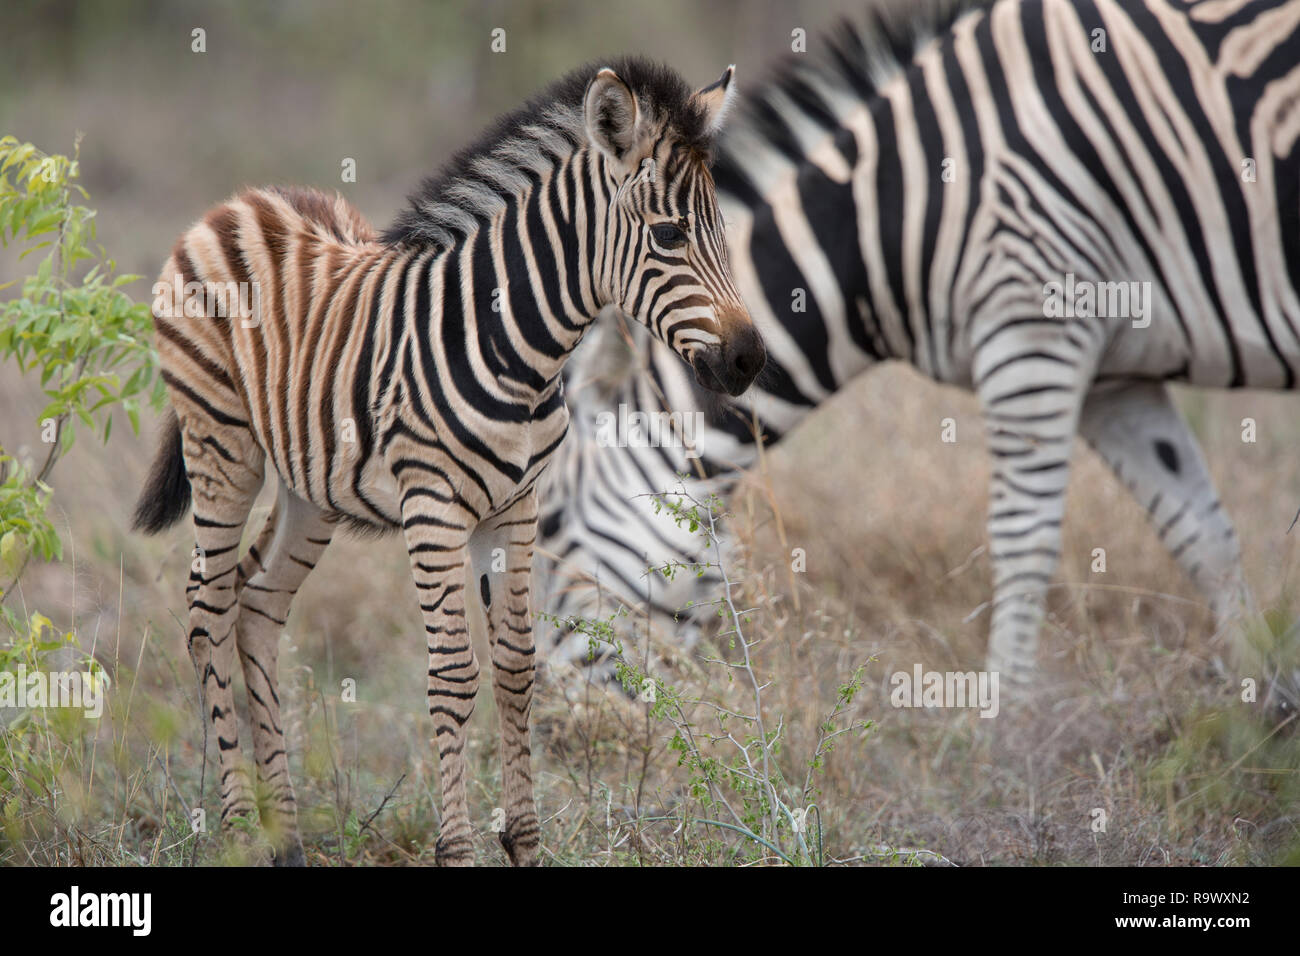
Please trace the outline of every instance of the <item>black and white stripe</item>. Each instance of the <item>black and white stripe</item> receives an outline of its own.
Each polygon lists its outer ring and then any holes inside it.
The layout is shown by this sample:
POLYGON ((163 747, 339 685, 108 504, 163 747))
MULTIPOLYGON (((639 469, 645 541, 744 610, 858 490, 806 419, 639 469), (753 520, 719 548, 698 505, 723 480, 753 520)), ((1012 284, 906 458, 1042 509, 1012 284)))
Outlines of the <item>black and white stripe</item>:
MULTIPOLYGON (((1239 620, 1254 607, 1240 572, 1238 546, 1193 436, 1169 400, 1165 382, 1229 388, 1295 388, 1300 354, 1300 4, 1292 0, 1178 3, 1162 0, 1003 0, 986 6, 940 6, 870 17, 865 30, 842 30, 780 72, 723 138, 716 175, 738 285, 769 349, 768 371, 700 446, 712 471, 747 466, 754 458, 747 421, 755 414, 771 441, 861 372, 888 358, 908 361, 930 377, 977 392, 994 463, 988 519, 996 584, 988 666, 1021 680, 1032 673, 1046 587, 1058 563, 1069 455, 1076 434, 1088 440, 1148 512, 1159 536, 1240 640, 1239 620), (1129 315, 1049 315, 1048 292, 1070 283, 1110 292, 1102 283, 1150 283, 1149 326, 1129 315)), ((611 486, 581 496, 583 512, 544 492, 542 547, 611 588, 643 566, 692 553, 687 539, 660 546, 663 523, 625 499, 651 486, 611 486), (622 521, 621 546, 598 531, 622 521)), ((648 472, 663 450, 599 449, 565 446, 552 472, 558 489, 599 485, 609 473, 648 472)), ((590 418, 603 403, 646 401, 632 382, 612 394, 589 390, 593 407, 575 401, 576 417, 590 418)), ((650 364, 659 392, 679 394, 690 385, 656 356, 650 364)), ((580 353, 573 375, 596 361, 580 353)), ((688 396, 675 410, 704 406, 688 396)))

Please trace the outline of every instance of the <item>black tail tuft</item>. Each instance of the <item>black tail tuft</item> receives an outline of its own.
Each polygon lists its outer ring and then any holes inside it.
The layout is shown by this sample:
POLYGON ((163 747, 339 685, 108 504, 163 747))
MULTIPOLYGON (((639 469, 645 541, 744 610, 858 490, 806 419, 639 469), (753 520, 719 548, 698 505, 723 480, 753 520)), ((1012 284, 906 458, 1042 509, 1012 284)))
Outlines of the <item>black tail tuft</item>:
POLYGON ((189 508, 192 493, 189 479, 185 468, 180 427, 174 411, 169 409, 163 427, 162 441, 145 486, 137 503, 132 528, 150 535, 159 533, 179 521, 189 508))

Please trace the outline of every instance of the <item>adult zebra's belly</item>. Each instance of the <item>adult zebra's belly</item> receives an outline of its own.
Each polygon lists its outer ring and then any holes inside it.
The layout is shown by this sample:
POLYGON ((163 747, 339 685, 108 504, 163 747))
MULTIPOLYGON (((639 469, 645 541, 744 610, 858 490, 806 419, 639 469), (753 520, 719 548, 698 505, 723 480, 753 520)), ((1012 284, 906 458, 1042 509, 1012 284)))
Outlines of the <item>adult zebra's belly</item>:
POLYGON ((1240 388, 1281 389, 1295 388, 1300 364, 1300 339, 1281 329, 1272 328, 1248 313, 1226 318, 1211 314, 1185 319, 1167 313, 1154 315, 1148 325, 1136 320, 1116 329, 1098 367, 1098 377, 1127 377, 1168 379, 1206 388, 1240 388))

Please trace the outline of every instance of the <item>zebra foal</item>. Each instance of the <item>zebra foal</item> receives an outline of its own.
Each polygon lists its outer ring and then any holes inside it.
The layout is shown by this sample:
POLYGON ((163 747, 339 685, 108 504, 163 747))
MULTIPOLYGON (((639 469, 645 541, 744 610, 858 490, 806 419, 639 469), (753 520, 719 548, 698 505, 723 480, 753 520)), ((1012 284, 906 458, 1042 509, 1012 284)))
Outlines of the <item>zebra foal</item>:
POLYGON ((599 311, 610 304, 635 317, 692 367, 701 386, 739 395, 763 366, 764 350, 733 285, 709 168, 710 148, 732 91, 732 71, 695 93, 670 69, 631 57, 574 71, 498 124, 419 189, 391 229, 379 236, 343 200, 307 190, 252 189, 217 207, 181 237, 162 272, 154 308, 159 354, 173 412, 136 514, 135 526, 154 534, 180 519, 192 498, 197 559, 188 584, 189 645, 219 749, 222 828, 258 813, 258 796, 240 748, 232 682, 237 648, 248 693, 256 774, 263 788, 263 817, 278 863, 304 863, 277 695, 276 646, 294 596, 340 525, 404 533, 427 635, 429 707, 436 729, 444 814, 435 852, 438 864, 467 864, 473 857, 463 751, 480 672, 465 621, 468 591, 484 603, 500 718, 506 817, 500 839, 515 865, 535 864, 539 838, 530 767, 529 716, 535 677, 529 594, 537 515, 535 481, 568 428, 559 372, 599 311), (254 544, 239 558, 242 531, 269 464, 278 501, 254 544), (207 293, 212 287, 254 292, 233 299, 207 293))

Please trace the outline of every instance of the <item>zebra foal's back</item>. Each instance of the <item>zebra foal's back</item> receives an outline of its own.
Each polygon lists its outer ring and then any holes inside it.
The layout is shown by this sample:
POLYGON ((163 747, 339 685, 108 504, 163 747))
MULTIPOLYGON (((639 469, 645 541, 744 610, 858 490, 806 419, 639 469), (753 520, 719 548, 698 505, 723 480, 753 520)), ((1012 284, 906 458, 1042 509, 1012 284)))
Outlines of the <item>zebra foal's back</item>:
POLYGON ((369 223, 342 198, 306 189, 251 189, 214 208, 180 238, 155 289, 154 313, 164 380, 197 411, 230 431, 204 437, 214 462, 263 453, 289 489, 317 506, 360 522, 381 522, 374 511, 358 506, 359 469, 370 453, 366 389, 356 387, 372 378, 376 335, 381 334, 380 296, 401 253, 381 244, 369 223))

